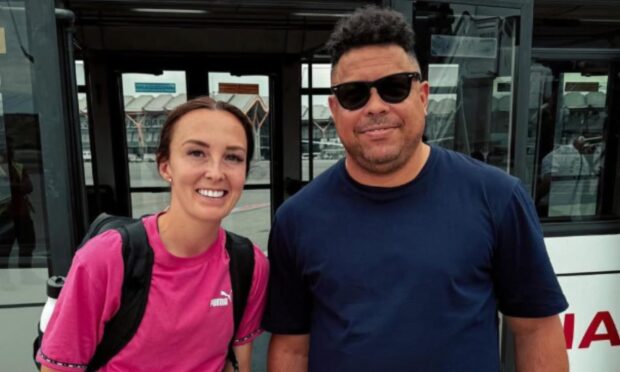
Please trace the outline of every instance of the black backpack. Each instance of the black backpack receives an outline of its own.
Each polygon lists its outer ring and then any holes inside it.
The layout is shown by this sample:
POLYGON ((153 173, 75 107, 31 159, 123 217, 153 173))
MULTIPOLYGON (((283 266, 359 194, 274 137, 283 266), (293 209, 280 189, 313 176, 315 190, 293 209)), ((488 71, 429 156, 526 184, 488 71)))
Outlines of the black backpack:
MULTIPOLYGON (((91 224, 83 240, 78 249, 82 247, 89 239, 107 230, 116 229, 121 235, 123 244, 122 251, 124 263, 124 277, 122 287, 120 308, 105 326, 102 340, 97 346, 94 355, 88 364, 86 371, 95 371, 102 367, 126 345, 137 331, 145 311, 149 292, 154 256, 152 249, 149 244, 142 221, 127 217, 115 216, 101 213, 91 224)), ((229 343, 227 358, 231 363, 235 371, 238 371, 238 362, 233 351, 233 341, 245 310, 252 281, 254 265, 253 243, 247 238, 226 231, 226 249, 230 258, 229 267, 232 288, 234 328, 233 337, 229 343)), ((35 358, 41 344, 42 336, 40 332, 34 343, 34 350, 35 358)))

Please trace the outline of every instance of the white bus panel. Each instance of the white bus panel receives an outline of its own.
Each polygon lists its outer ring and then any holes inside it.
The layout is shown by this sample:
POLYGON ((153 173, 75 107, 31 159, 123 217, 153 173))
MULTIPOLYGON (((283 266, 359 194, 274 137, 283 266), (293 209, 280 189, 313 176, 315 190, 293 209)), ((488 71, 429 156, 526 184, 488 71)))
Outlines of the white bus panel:
POLYGON ((565 295, 569 303, 569 308, 561 315, 570 363, 570 370, 574 372, 620 372, 620 235, 604 235, 602 236, 582 236, 555 238, 548 238, 546 242, 550 256, 565 295))

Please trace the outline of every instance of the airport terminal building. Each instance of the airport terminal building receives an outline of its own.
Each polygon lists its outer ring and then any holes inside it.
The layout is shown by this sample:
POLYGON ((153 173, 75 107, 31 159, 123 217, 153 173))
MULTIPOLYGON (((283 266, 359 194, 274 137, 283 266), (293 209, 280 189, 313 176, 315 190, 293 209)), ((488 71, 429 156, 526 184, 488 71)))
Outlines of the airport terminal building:
MULTIPOLYGON (((535 201, 552 261, 571 305, 563 317, 572 371, 615 371, 620 363, 620 300, 620 146, 620 3, 616 0, 454 0, 303 1, 249 0, 245 1, 175 0, 13 0, 0 3, 0 334, 0 370, 31 370, 31 343, 45 298, 45 280, 51 275, 64 275, 89 222, 101 212, 137 216, 156 212, 166 207, 168 186, 158 175, 154 154, 167 113, 193 96, 209 95, 239 107, 254 125, 257 147, 243 197, 224 226, 251 238, 265 250, 273 213, 283 201, 344 156, 327 103, 331 67, 323 46, 336 21, 366 3, 390 7, 402 13, 414 26, 416 50, 423 76, 431 86, 424 141, 464 153, 519 177, 535 201)), ((510 336, 504 334, 502 357, 507 372, 511 370, 510 336)))

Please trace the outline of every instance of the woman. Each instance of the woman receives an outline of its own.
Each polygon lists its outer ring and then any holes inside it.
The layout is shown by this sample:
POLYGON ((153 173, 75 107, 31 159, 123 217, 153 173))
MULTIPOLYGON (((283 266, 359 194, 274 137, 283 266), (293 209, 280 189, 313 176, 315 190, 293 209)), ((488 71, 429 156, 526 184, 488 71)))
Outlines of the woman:
MULTIPOLYGON (((228 258, 224 247, 225 233, 221 226, 222 219, 228 215, 240 198, 254 148, 252 126, 246 116, 234 106, 202 96, 177 107, 169 116, 162 130, 157 156, 159 173, 171 186, 170 207, 165 211, 142 219, 155 257, 147 307, 139 328, 127 345, 103 367, 100 371, 221 371, 225 368, 228 345, 233 333, 233 323, 228 258)), ((64 287, 44 336, 37 359, 42 365, 42 371, 76 371, 85 369, 102 334, 105 324, 118 310, 123 273, 120 234, 115 231, 108 231, 93 238, 76 254, 64 287)), ((261 331, 259 327, 264 307, 268 272, 268 262, 258 248, 254 246, 255 266, 247 306, 234 342, 234 349, 241 371, 250 371, 251 343, 261 331)))

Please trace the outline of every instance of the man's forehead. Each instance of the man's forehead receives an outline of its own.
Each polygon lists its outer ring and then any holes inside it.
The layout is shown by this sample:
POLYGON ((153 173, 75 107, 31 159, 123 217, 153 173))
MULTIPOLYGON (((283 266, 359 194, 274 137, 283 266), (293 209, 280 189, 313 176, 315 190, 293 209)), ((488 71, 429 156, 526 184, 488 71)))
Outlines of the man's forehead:
POLYGON ((384 71, 387 76, 390 72, 405 71, 419 71, 419 67, 417 62, 414 57, 409 54, 399 46, 392 44, 382 45, 371 45, 353 48, 346 52, 332 68, 331 74, 332 84, 339 83, 352 78, 356 80, 367 80, 366 74, 374 75, 374 71, 384 71))

